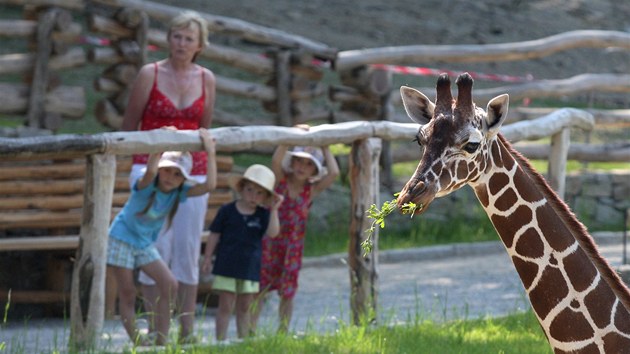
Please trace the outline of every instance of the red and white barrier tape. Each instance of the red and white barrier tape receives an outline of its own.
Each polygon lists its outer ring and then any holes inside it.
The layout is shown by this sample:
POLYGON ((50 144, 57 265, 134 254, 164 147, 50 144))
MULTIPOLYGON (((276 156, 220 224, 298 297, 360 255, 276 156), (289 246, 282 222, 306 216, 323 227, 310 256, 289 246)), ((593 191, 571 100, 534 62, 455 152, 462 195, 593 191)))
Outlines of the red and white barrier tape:
MULTIPOLYGON (((454 71, 421 67, 402 66, 382 64, 371 64, 372 68, 390 71, 394 73, 406 75, 429 76, 438 76, 443 73, 446 73, 450 76, 455 77, 462 73, 454 71)), ((468 72, 475 79, 489 81, 514 82, 525 82, 534 80, 532 74, 524 77, 495 74, 489 74, 474 72, 468 72)))

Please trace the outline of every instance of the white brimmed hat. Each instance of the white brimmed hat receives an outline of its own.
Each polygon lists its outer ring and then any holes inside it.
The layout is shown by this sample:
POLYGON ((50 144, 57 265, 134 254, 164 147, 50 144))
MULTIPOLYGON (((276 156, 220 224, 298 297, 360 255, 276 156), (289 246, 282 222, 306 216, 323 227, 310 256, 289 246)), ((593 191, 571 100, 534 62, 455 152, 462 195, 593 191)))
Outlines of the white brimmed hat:
POLYGON ((235 175, 229 177, 228 182, 231 188, 237 191, 239 183, 243 180, 247 180, 257 184, 274 195, 275 176, 272 170, 267 167, 263 165, 258 164, 254 164, 247 168, 246 172, 241 176, 235 175))
POLYGON ((160 160, 158 164, 158 168, 167 167, 174 167, 179 169, 184 177, 188 180, 191 180, 190 172, 191 172, 193 163, 191 154, 186 151, 167 151, 162 154, 160 160))
POLYGON ((324 155, 322 149, 318 147, 310 146, 295 146, 292 150, 287 152, 283 159, 282 164, 283 170, 288 173, 292 172, 291 165, 291 159, 294 157, 298 157, 310 159, 315 165, 317 169, 317 174, 311 177, 311 181, 315 181, 320 179, 327 174, 327 168, 323 166, 324 162, 324 155))

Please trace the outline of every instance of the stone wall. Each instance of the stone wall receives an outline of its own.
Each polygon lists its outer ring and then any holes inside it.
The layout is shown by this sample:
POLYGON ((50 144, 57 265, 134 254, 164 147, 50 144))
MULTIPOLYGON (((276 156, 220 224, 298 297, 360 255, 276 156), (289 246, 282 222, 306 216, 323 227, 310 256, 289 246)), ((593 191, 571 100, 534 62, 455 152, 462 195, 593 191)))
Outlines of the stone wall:
POLYGON ((630 171, 597 172, 579 173, 568 175, 566 181, 565 200, 577 215, 579 219, 591 229, 597 230, 622 229, 626 210, 630 208, 630 171))

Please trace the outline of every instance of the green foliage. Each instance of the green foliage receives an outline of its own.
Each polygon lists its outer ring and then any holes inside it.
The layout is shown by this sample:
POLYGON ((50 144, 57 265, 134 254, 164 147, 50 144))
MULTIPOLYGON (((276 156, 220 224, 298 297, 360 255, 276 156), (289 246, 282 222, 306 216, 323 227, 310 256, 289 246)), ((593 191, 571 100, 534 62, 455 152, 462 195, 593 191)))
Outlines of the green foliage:
MULTIPOLYGON (((468 321, 461 320, 445 323, 436 323, 432 321, 424 321, 411 325, 377 325, 363 324, 359 326, 341 325, 334 333, 320 334, 309 332, 297 335, 273 335, 255 338, 228 345, 198 346, 186 346, 185 348, 175 345, 148 351, 143 348, 142 352, 149 353, 240 353, 361 353, 454 353, 551 353, 550 347, 532 312, 514 314, 500 318, 487 318, 468 321)), ((134 349, 128 353, 137 353, 134 349)))
MULTIPOLYGON (((365 253, 370 253, 373 248, 372 236, 378 225, 382 230, 385 226, 385 218, 395 210, 397 209, 397 199, 392 199, 394 200, 384 202, 380 210, 373 203, 366 212, 368 217, 373 220, 371 226, 366 230, 367 238, 360 244, 365 253)), ((419 204, 419 206, 412 202, 406 202, 401 207, 401 211, 405 214, 411 214, 412 217, 416 211, 420 211, 423 206, 419 204)))

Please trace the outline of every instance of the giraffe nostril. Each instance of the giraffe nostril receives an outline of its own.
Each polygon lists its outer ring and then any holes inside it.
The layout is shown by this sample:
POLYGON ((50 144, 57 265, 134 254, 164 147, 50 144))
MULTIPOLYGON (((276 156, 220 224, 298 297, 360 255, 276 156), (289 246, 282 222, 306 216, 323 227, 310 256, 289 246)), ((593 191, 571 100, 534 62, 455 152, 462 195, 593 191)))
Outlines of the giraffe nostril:
POLYGON ((417 181, 419 182, 415 184, 409 192, 410 194, 415 195, 422 193, 426 188, 426 184, 422 181, 417 181))

